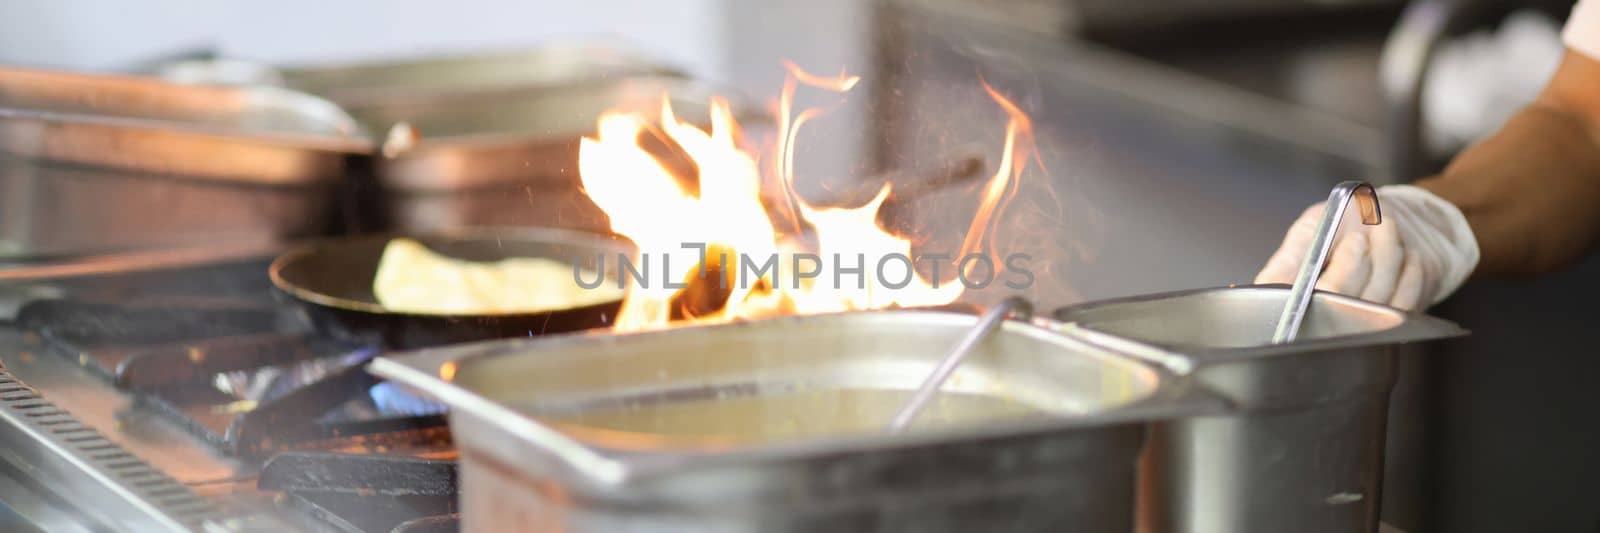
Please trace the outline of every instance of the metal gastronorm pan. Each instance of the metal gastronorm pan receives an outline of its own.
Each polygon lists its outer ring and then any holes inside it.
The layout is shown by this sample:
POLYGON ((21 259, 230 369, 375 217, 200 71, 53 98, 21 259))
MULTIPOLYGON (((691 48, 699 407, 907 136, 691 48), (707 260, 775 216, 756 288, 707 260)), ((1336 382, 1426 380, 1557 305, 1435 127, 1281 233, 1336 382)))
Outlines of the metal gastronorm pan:
POLYGON ((35 257, 80 254, 147 247, 249 241, 320 234, 331 224, 339 185, 349 176, 351 160, 369 154, 371 145, 353 119, 325 100, 281 89, 184 86, 146 78, 0 67, 0 257, 35 257))
MULTIPOLYGON (((577 426, 561 421, 571 410, 633 404, 647 409, 682 401, 718 402, 807 391, 868 390, 909 395, 951 345, 975 323, 971 315, 928 311, 878 311, 793 317, 624 335, 585 334, 448 347, 383 357, 370 370, 450 406, 452 430, 462 453, 464 530, 513 531, 537 526, 571 531, 755 531, 1130 531, 1133 516, 1135 465, 1147 420, 1221 410, 1222 405, 1161 368, 1054 333, 1048 321, 1006 323, 952 377, 942 394, 974 394, 1017 401, 1039 411, 1039 415, 920 428, 896 435, 863 429, 756 441, 730 441, 577 426)), ((885 425, 897 404, 878 404, 885 425)))
POLYGON ((1192 378, 1233 403, 1236 410, 1226 415, 1176 419, 1154 425, 1146 470, 1150 499, 1142 517, 1149 531, 1194 532, 1229 531, 1243 533, 1286 531, 1349 533, 1376 531, 1389 397, 1395 383, 1399 345, 1466 335, 1466 331, 1447 321, 1331 293, 1316 293, 1297 341, 1271 345, 1272 335, 1290 288, 1284 284, 1203 289, 1087 303, 1057 311, 1054 316, 1080 337, 1135 350, 1180 353, 1194 364, 1192 378))

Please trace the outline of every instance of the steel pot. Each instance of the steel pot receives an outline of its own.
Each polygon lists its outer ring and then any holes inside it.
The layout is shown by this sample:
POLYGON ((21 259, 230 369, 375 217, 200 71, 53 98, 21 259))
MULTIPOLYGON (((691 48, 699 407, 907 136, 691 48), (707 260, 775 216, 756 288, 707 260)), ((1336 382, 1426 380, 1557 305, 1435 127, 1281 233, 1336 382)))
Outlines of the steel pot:
POLYGON ((1398 345, 1466 335, 1466 331, 1446 321, 1334 294, 1317 292, 1297 341, 1276 345, 1269 343, 1289 290, 1285 284, 1215 288, 1088 303, 1059 310, 1054 314, 1071 336, 1127 351, 1180 355, 1195 366, 1187 372, 1199 383, 1234 402, 1236 413, 1171 420, 1155 425, 1144 466, 1147 501, 1142 502, 1141 532, 1371 532, 1377 530, 1388 397, 1396 379, 1398 345))
POLYGON ((1183 384, 1165 369, 1051 331, 1047 321, 1005 323, 948 381, 942 397, 951 402, 980 397, 1026 405, 1024 413, 887 433, 880 428, 919 384, 947 349, 976 322, 970 315, 921 311, 881 311, 795 317, 625 335, 586 334, 449 347, 383 357, 370 370, 448 405, 452 430, 461 452, 463 529, 473 531, 563 530, 568 531, 1129 531, 1133 522, 1135 464, 1147 420, 1221 411, 1221 402, 1183 384), (741 402, 767 402, 749 422, 766 425, 797 416, 802 426, 853 417, 849 426, 751 435, 662 431, 661 427, 597 422, 585 414, 631 412, 688 414, 682 421, 705 424, 693 416, 725 416, 741 402), (874 397, 841 410, 829 401, 867 390, 874 397), (798 407, 777 400, 810 397, 798 407))
POLYGON ((527 91, 483 92, 351 108, 351 113, 367 124, 403 125, 404 134, 390 135, 377 166, 378 183, 385 193, 384 212, 391 228, 404 231, 436 231, 465 226, 540 226, 592 231, 608 231, 608 218, 583 194, 577 165, 580 139, 594 130, 598 117, 608 110, 622 108, 651 112, 659 110, 664 97, 669 97, 681 119, 701 124, 709 123, 707 104, 719 91, 706 85, 673 77, 639 76, 586 82, 527 91))
POLYGON ((355 122, 330 103, 286 90, 184 86, 145 78, 0 68, 0 193, 0 257, 32 257, 85 254, 123 249, 279 239, 320 234, 331 227, 339 191, 349 174, 353 158, 364 157, 371 146, 355 122))

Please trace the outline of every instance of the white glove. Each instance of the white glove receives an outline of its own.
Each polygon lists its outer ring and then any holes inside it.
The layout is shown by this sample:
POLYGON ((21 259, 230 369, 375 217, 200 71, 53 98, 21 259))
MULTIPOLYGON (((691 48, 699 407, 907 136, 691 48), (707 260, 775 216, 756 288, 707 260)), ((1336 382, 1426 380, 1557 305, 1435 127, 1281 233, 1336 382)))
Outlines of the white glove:
MULTIPOLYGON (((1393 185, 1377 188, 1382 224, 1371 226, 1362 224, 1358 215, 1348 213, 1342 219, 1340 231, 1316 288, 1409 310, 1431 306, 1445 299, 1461 285, 1476 267, 1480 256, 1478 243, 1465 218, 1456 206, 1423 189, 1407 185, 1393 185)), ((1256 283, 1292 283, 1324 213, 1325 203, 1319 203, 1307 209, 1288 231, 1282 244, 1256 277, 1256 283)))

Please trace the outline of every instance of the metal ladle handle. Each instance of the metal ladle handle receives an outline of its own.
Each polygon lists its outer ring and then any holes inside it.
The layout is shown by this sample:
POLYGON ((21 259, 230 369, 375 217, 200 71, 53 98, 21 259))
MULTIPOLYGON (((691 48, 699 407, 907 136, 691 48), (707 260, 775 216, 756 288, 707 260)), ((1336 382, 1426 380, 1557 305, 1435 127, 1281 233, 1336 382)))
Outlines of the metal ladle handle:
POLYGON ((1376 225, 1381 223, 1381 213, 1375 188, 1367 182, 1353 180, 1340 183, 1330 193, 1323 216, 1309 250, 1303 260, 1275 330, 1272 342, 1278 344, 1291 342, 1295 339, 1307 313, 1320 274, 1330 252, 1344 213, 1352 197, 1358 198, 1363 225, 1376 225))
POLYGON ((889 432, 896 433, 903 431, 915 418, 932 398, 937 395, 943 384, 973 349, 999 327, 1006 318, 1014 314, 1025 320, 1032 317, 1032 305, 1026 300, 1020 297, 1010 297, 991 308, 979 318, 977 325, 963 337, 953 350, 946 355, 935 369, 925 380, 910 400, 895 416, 889 424, 889 432))

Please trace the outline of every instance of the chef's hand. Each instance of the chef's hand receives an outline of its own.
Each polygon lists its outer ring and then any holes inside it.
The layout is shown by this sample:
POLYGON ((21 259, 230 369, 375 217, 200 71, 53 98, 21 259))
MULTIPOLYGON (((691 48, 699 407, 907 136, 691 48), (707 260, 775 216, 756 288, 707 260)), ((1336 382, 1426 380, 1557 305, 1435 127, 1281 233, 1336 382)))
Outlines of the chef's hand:
MULTIPOLYGON (((1409 310, 1424 308, 1440 302, 1456 290, 1476 267, 1480 254, 1476 238, 1460 210, 1454 205, 1423 189, 1407 185, 1393 185, 1377 188, 1383 223, 1373 226, 1362 225, 1358 215, 1348 213, 1342 219, 1340 231, 1316 288, 1409 310)), ((1268 261, 1256 278, 1256 283, 1292 283, 1324 213, 1324 203, 1309 207, 1290 228, 1280 248, 1268 261)))

